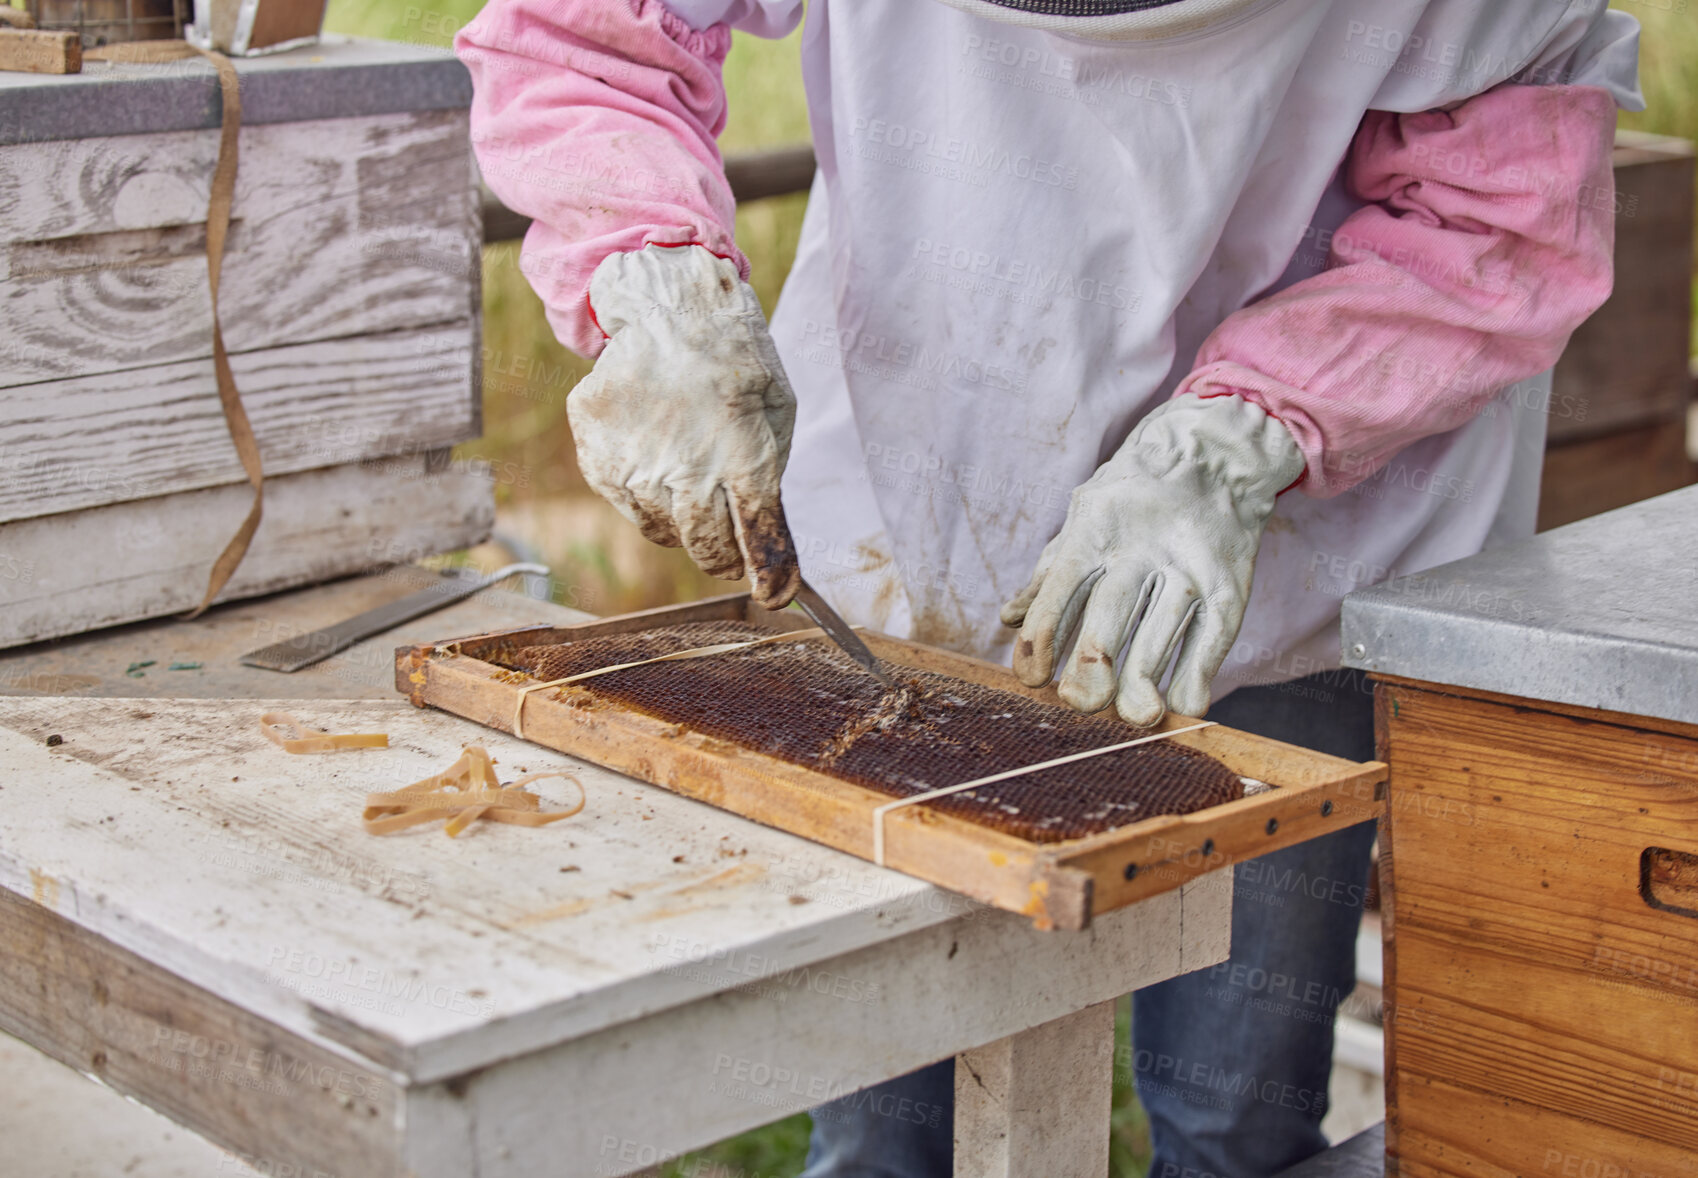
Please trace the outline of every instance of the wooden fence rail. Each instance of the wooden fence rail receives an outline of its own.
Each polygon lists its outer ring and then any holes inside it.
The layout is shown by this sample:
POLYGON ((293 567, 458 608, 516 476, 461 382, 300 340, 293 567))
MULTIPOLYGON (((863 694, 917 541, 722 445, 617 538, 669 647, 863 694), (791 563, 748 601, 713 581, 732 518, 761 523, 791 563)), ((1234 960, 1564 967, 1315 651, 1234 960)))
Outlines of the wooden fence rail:
MULTIPOLYGON (((725 158, 726 173, 734 196, 738 203, 808 190, 816 167, 812 146, 804 145, 730 155, 725 158)), ((522 238, 532 219, 507 207, 485 187, 482 197, 483 236, 486 244, 522 238)))

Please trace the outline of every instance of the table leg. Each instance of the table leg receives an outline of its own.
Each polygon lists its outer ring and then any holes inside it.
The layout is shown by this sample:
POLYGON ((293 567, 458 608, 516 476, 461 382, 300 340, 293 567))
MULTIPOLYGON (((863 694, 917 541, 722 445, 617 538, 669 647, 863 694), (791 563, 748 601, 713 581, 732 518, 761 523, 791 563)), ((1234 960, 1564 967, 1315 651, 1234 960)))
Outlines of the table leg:
POLYGON ((954 1173, 957 1178, 1020 1178, 1040 1174, 1053 1178, 1103 1178, 1109 1166, 1109 1117, 1112 1098, 1115 1002, 1107 1001, 956 1056, 954 1173))

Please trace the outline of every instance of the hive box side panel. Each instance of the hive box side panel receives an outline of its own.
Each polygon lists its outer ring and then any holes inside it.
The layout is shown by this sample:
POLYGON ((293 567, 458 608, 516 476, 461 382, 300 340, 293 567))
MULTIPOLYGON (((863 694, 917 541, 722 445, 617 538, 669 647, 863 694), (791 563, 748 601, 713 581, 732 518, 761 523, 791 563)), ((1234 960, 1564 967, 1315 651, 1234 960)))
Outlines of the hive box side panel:
POLYGON ((1382 868, 1391 905, 1392 952, 1388 953, 1388 1146, 1407 1174, 1541 1174, 1549 1150, 1632 1166, 1622 1173, 1698 1173, 1698 918, 1651 906, 1642 895, 1641 865, 1648 847, 1698 854, 1698 742, 1687 737, 1408 686, 1381 684, 1384 749, 1393 767, 1382 868))
MULTIPOLYGON (((247 512, 251 491, 244 483, 0 524, 0 648, 188 610, 200 601, 211 565, 247 512)), ((425 454, 285 475, 267 481, 264 518, 249 551, 220 596, 220 601, 247 597, 474 544, 486 537, 493 524, 493 496, 489 480, 425 454)))
MULTIPOLYGON (((269 474, 436 448, 476 436, 480 423, 477 379, 480 236, 466 112, 449 110, 249 127, 242 131, 237 189, 220 290, 221 325, 240 389, 249 405, 269 474)), ((205 130, 12 145, 0 148, 0 380, 10 410, 0 427, 0 521, 243 481, 223 424, 211 368, 211 307, 205 254, 206 210, 219 133, 205 130)))

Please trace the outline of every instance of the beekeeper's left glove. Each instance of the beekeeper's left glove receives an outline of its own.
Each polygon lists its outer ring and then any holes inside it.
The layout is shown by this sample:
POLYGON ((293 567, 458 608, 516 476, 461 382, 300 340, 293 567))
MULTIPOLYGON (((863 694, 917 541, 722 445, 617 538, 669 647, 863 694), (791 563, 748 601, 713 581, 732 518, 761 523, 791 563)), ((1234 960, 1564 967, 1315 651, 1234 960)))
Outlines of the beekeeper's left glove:
POLYGON ((1210 685, 1236 639, 1250 593, 1257 551, 1276 496, 1302 474, 1306 461, 1288 430, 1260 408, 1236 396, 1205 398, 1184 395, 1160 406, 1142 420, 1116 454, 1073 494, 1061 532, 1043 549, 1029 585, 1001 609, 1004 624, 1020 627, 1013 668, 1029 687, 1049 683, 1058 654, 1077 630, 1077 639, 1057 687, 1064 703, 1092 713, 1114 701, 1121 717, 1138 726, 1154 724, 1165 712, 1159 682, 1177 648, 1166 704, 1184 715, 1203 715, 1210 702, 1210 685))
POLYGON ((651 245, 641 250, 611 255, 598 265, 590 285, 591 308, 609 339, 590 374, 568 396, 567 409, 582 472, 589 484, 657 544, 684 548, 703 571, 726 580, 749 576, 754 599, 773 610, 789 603, 800 579, 793 541, 781 506, 779 484, 788 457, 796 404, 755 294, 731 263, 696 245, 669 248, 651 245))

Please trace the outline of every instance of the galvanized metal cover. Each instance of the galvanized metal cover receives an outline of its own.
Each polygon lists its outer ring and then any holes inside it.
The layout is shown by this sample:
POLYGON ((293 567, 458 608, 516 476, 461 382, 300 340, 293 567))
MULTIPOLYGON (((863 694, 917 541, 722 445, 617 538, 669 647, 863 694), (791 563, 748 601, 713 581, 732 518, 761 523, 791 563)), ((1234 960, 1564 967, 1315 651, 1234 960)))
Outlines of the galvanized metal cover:
MULTIPOLYGON (((272 55, 233 59, 241 77, 243 125, 252 125, 469 107, 472 94, 469 72, 447 49, 326 34, 318 44, 272 55)), ((138 65, 87 61, 79 75, 49 75, 0 72, 0 145, 219 127, 221 107, 216 73, 210 63, 196 56, 166 65, 138 65)))
POLYGON ((1544 533, 1531 539, 1353 593, 1343 603, 1342 640, 1345 665, 1398 676, 1549 701, 1698 724, 1698 487, 1689 487, 1544 533))

